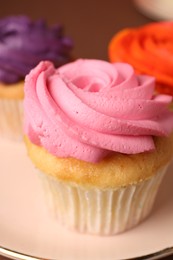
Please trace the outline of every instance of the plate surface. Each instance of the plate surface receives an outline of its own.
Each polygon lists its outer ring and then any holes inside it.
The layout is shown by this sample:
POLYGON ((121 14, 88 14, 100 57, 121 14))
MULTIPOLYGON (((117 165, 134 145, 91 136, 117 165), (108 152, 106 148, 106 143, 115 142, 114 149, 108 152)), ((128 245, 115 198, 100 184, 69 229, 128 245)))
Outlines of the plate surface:
POLYGON ((102 237, 79 234, 65 229, 54 219, 50 216, 44 203, 44 198, 38 177, 37 172, 26 155, 24 144, 20 143, 16 143, 0 140, 0 248, 0 252, 8 255, 8 251, 2 249, 4 248, 24 254, 46 259, 74 260, 91 260, 89 259, 102 260, 109 259, 109 260, 134 258, 148 255, 173 247, 173 166, 169 167, 168 172, 161 186, 154 209, 150 217, 137 227, 123 234, 107 237, 102 237))
POLYGON ((151 18, 157 20, 168 20, 168 21, 173 19, 173 1, 167 0, 134 0, 134 2, 135 4, 142 13, 151 18))

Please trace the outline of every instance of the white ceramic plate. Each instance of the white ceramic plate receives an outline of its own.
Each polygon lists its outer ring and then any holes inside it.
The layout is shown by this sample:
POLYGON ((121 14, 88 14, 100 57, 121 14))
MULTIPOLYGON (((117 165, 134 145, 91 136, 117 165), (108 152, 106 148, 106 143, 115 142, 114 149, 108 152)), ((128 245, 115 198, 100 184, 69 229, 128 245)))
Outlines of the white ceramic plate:
POLYGON ((36 171, 30 161, 27 157, 24 145, 21 143, 13 143, 0 140, 0 253, 12 258, 25 259, 30 259, 26 256, 45 259, 72 260, 104 260, 127 259, 141 257, 146 260, 146 256, 150 255, 150 259, 156 259, 163 255, 170 254, 173 250, 173 167, 169 168, 168 173, 162 185, 153 211, 149 218, 137 227, 123 234, 115 236, 105 237, 92 236, 80 234, 67 230, 49 216, 47 209, 44 204, 43 194, 36 171))
POLYGON ((134 0, 134 2, 138 9, 146 16, 155 20, 172 20, 173 18, 173 1, 171 0, 134 0))

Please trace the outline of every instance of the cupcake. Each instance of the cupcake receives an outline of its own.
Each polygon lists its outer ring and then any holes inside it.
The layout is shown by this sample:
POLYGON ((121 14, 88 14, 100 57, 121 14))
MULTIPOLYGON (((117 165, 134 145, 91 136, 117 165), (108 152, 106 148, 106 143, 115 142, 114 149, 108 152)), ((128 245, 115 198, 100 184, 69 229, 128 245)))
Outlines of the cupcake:
POLYGON ((0 133, 1 137, 6 137, 15 140, 21 139, 22 135, 22 117, 23 111, 22 107, 24 92, 23 88, 25 75, 42 60, 47 59, 53 62, 56 67, 63 65, 71 60, 72 40, 64 36, 63 35, 62 26, 58 25, 50 27, 47 26, 44 20, 31 21, 27 16, 11 16, 0 20, 0 36, 1 40, 0 45, 0 133))
POLYGON ((156 77, 156 90, 160 93, 168 94, 173 95, 173 77, 172 73, 173 59, 173 22, 167 21, 169 22, 156 22, 148 24, 143 26, 132 28, 126 28, 120 31, 114 35, 110 42, 108 46, 108 54, 110 62, 128 62, 134 67, 136 72, 142 74, 146 74, 156 77))
POLYGON ((29 157, 38 171, 38 175, 42 182, 49 207, 56 219, 68 228, 79 232, 100 235, 113 235, 127 230, 137 225, 149 215, 153 206, 158 189, 172 157, 173 127, 173 113, 169 111, 167 107, 173 98, 168 95, 154 95, 154 78, 149 76, 136 75, 131 65, 124 63, 114 63, 98 60, 80 59, 55 69, 51 62, 47 61, 42 62, 30 72, 25 81, 24 118, 24 137, 29 157))

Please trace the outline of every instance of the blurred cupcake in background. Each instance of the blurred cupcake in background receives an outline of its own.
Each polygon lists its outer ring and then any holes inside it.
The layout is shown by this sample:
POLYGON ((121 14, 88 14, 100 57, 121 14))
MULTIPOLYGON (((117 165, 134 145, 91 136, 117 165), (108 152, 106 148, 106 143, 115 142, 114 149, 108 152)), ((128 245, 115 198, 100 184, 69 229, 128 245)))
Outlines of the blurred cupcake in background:
POLYGON ((166 22, 158 22, 150 23, 146 25, 138 27, 132 28, 126 28, 117 33, 113 37, 110 41, 108 48, 108 52, 109 60, 113 62, 121 61, 130 63, 135 69, 137 73, 144 74, 153 75, 156 79, 156 90, 160 93, 168 94, 173 95, 173 55, 173 22, 168 21, 166 22))
POLYGON ((23 87, 26 74, 42 60, 49 60, 57 67, 58 67, 72 60, 71 52, 73 48, 73 41, 68 37, 64 36, 62 25, 48 26, 44 20, 31 21, 30 17, 24 16, 10 16, 0 20, 0 136, 4 138, 4 137, 9 139, 18 140, 22 138, 23 99, 24 93, 23 87))

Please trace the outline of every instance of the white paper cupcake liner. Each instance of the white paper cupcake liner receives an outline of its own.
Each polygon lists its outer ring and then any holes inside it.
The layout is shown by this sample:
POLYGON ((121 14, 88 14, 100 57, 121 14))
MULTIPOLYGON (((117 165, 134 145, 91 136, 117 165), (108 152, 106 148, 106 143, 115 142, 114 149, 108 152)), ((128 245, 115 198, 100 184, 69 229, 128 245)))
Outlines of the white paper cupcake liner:
POLYGON ((155 176, 148 180, 141 182, 136 185, 132 185, 125 187, 114 189, 106 189, 90 188, 88 189, 78 185, 70 184, 56 180, 42 173, 39 174, 46 194, 46 199, 51 210, 59 220, 61 222, 69 228, 81 232, 100 235, 111 235, 123 232, 135 226, 147 217, 152 209, 159 186, 166 171, 167 167, 163 167, 155 176))
POLYGON ((22 140, 23 132, 23 100, 22 100, 1 99, 0 100, 0 137, 5 138, 16 141, 18 140, 22 140))

